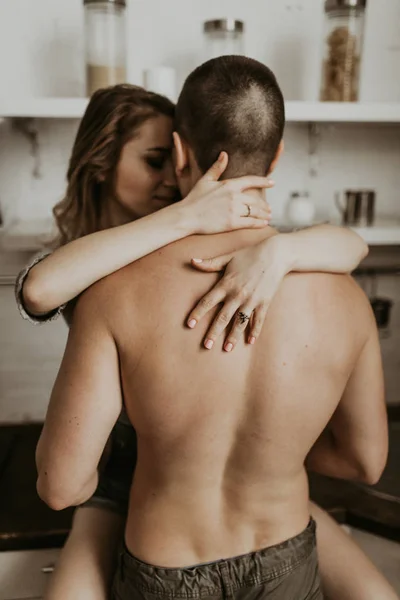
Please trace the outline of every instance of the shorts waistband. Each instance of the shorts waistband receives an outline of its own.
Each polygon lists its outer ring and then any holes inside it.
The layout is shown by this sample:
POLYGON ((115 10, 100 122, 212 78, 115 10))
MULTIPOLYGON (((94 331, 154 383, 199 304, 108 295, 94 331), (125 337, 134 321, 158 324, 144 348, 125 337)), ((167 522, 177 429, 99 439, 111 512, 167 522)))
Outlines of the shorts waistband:
POLYGON ((122 552, 120 567, 124 579, 130 579, 137 588, 156 594, 164 595, 167 590, 174 589, 175 597, 186 598, 199 598, 205 594, 212 595, 220 592, 224 581, 229 582, 229 586, 233 590, 246 586, 258 585, 285 575, 294 569, 311 555, 316 547, 316 525, 314 520, 310 519, 308 526, 303 532, 283 542, 261 550, 242 555, 213 562, 180 568, 168 568, 148 564, 138 559, 131 554, 126 546, 122 552))

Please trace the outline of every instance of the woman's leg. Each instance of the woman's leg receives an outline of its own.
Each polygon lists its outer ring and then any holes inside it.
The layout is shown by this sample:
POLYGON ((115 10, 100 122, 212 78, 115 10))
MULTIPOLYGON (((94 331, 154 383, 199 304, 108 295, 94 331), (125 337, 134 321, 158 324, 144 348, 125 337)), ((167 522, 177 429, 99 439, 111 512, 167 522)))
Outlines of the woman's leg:
POLYGON ((399 600, 397 594, 383 576, 359 547, 328 514, 312 502, 310 506, 312 516, 317 523, 317 546, 324 597, 329 600, 399 600))
POLYGON ((122 516, 109 510, 95 507, 83 507, 76 510, 71 531, 50 580, 45 596, 45 600, 108 600, 116 564, 117 550, 123 534, 124 520, 122 516))

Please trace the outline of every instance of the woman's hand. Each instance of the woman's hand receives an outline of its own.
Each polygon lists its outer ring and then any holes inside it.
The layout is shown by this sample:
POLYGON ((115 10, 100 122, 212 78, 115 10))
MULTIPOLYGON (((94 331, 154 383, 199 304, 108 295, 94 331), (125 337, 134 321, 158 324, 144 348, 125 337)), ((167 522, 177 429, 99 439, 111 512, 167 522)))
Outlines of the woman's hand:
POLYGON ((206 313, 220 303, 224 304, 205 337, 205 346, 211 349, 219 335, 227 328, 236 313, 233 326, 224 345, 226 351, 230 352, 250 322, 250 331, 247 339, 250 344, 255 343, 263 325, 268 307, 285 275, 291 271, 306 272, 349 273, 364 259, 368 252, 368 247, 360 237, 350 229, 331 225, 318 225, 307 229, 284 234, 277 234, 255 246, 227 255, 205 260, 193 259, 191 264, 198 269, 207 272, 219 271, 226 267, 224 276, 220 281, 199 303, 188 318, 188 326, 193 328, 206 313))
POLYGON ((249 329, 247 340, 249 344, 254 344, 260 333, 271 301, 275 295, 284 277, 291 269, 290 257, 284 246, 280 243, 281 235, 277 234, 259 244, 234 253, 206 260, 192 259, 192 265, 203 272, 213 272, 220 271, 226 267, 224 276, 210 292, 206 294, 191 313, 187 321, 188 327, 193 328, 212 309, 220 303, 224 304, 213 322, 205 337, 204 344, 206 348, 211 349, 214 345, 217 339, 225 330, 234 318, 232 327, 224 344, 224 349, 228 352, 232 351, 249 324, 249 329))
POLYGON ((246 176, 234 179, 218 181, 228 165, 228 156, 226 152, 222 152, 218 160, 197 183, 189 194, 179 205, 187 212, 186 216, 190 224, 189 228, 193 233, 202 234, 212 234, 247 228, 262 228, 269 224, 271 213, 270 208, 266 201, 246 194, 246 190, 268 188, 273 187, 274 183, 266 177, 246 176))

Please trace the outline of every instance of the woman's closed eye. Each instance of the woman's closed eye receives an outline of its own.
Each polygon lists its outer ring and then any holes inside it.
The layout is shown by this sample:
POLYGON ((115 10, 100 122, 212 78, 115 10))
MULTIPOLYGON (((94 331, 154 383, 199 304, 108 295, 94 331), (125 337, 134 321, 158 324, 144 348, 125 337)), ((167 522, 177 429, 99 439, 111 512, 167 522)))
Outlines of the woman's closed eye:
POLYGON ((166 157, 159 157, 155 158, 147 158, 146 161, 149 166, 153 169, 157 170, 161 170, 163 169, 165 165, 166 157))

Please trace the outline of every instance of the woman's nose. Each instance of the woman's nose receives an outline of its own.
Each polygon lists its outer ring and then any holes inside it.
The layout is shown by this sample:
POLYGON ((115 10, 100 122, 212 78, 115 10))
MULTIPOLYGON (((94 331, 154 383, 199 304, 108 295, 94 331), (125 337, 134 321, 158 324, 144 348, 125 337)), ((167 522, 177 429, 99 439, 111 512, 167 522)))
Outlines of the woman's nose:
POLYGON ((173 166, 172 161, 168 161, 168 164, 165 169, 163 182, 165 186, 170 187, 175 187, 177 186, 177 182, 175 172, 175 170, 173 166))

